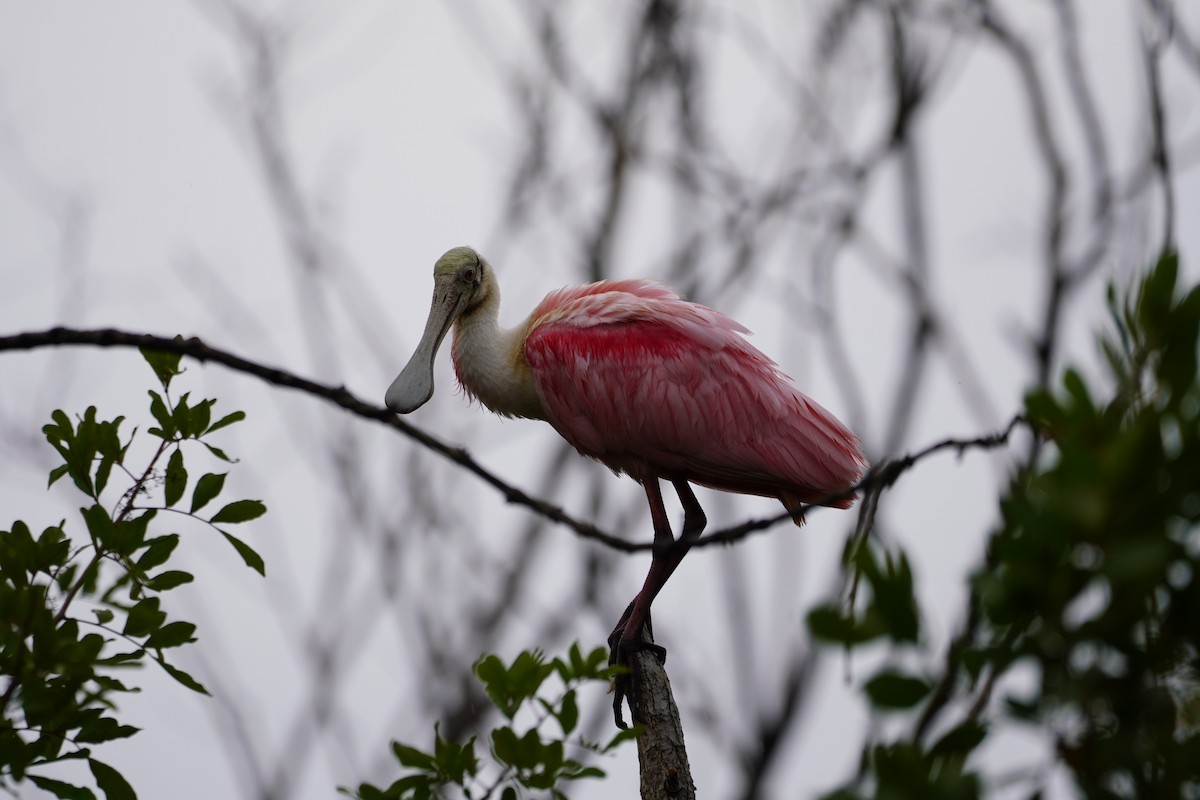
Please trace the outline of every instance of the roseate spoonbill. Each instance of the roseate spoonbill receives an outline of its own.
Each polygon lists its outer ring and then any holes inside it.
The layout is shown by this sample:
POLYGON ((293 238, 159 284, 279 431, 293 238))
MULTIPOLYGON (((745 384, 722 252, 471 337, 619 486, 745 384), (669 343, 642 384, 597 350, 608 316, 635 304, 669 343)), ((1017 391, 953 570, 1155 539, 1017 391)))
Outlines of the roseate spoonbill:
MULTIPOLYGON (((458 379, 467 394, 498 415, 546 420, 579 452, 639 481, 649 501, 655 545, 646 581, 609 638, 615 660, 624 662, 632 648, 643 647, 642 628, 648 622, 651 603, 705 526, 706 518, 689 483, 727 491, 778 498, 800 525, 805 503, 847 508, 854 502, 849 493, 867 466, 856 436, 827 411, 798 391, 770 360, 741 337, 746 328, 715 310, 683 300, 665 287, 639 280, 607 281, 553 291, 514 329, 498 327, 499 288, 492 266, 469 247, 449 249, 435 264, 432 309, 414 355, 385 393, 387 408, 409 414, 433 396, 433 360, 440 343, 453 325, 452 359, 458 379), (671 482, 683 506, 684 519, 679 541, 675 541, 661 495, 660 478, 671 482)), ((622 686, 618 684, 615 705, 619 726, 622 686)))

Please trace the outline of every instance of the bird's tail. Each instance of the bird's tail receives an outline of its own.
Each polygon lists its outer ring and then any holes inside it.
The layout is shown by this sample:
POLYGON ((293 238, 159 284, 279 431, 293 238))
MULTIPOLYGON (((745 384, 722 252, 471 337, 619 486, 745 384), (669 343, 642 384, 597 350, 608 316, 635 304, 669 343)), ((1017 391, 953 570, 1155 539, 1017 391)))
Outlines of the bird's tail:
POLYGON ((800 495, 786 490, 779 491, 779 499, 782 503, 787 511, 791 514, 794 523, 799 527, 804 525, 806 506, 800 495))
POLYGON ((837 492, 827 495, 801 494, 788 490, 780 490, 777 497, 792 516, 794 523, 798 526, 804 525, 806 509, 812 505, 822 505, 843 509, 851 507, 856 499, 854 495, 847 497, 836 496, 837 492))

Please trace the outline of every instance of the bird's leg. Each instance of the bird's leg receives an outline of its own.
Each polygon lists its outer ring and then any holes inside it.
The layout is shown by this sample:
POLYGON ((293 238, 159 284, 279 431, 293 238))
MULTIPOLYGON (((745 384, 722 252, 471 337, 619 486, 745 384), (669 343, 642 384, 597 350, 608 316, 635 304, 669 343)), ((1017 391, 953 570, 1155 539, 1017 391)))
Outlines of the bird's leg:
MULTIPOLYGON (((675 541, 663 500, 657 476, 648 476, 643 482, 650 508, 654 534, 652 561, 641 590, 628 607, 610 636, 609 641, 615 660, 620 661, 616 651, 643 648, 647 645, 642 639, 642 629, 648 617, 651 604, 674 567, 669 564, 675 541)), ((665 652, 660 647, 650 646, 657 652, 661 651, 660 658, 665 658, 665 652)))
MULTIPOLYGON (((649 625, 649 606, 706 527, 707 517, 686 480, 671 481, 683 505, 685 516, 680 538, 676 541, 670 534, 670 527, 663 510, 661 523, 667 534, 666 538, 660 535, 660 529, 656 522, 652 565, 641 593, 627 608, 618 625, 618 629, 626 632, 622 640, 630 638, 635 640, 624 646, 639 646, 640 638, 635 631, 630 630, 628 623, 640 599, 645 595, 645 624, 649 625)), ((661 494, 656 488, 658 508, 662 508, 661 494)), ((651 504, 652 512, 656 505, 653 498, 651 504)), ((665 659, 665 650, 662 655, 665 659)))
MULTIPOLYGON (((684 508, 685 515, 683 529, 677 541, 673 536, 656 476, 644 481, 654 527, 654 545, 651 565, 642 589, 627 608, 609 638, 610 662, 631 666, 629 656, 635 649, 649 649, 664 663, 666 655, 665 649, 654 644, 650 619, 650 608, 655 598, 705 527, 706 517, 688 483, 682 480, 672 480, 673 484, 684 508), (644 640, 642 634, 643 626, 649 636, 649 641, 644 640)), ((621 711, 621 703, 628 685, 627 679, 618 679, 614 686, 614 711, 617 727, 624 727, 621 711)))
POLYGON ((696 540, 700 537, 707 523, 707 519, 705 514, 687 481, 675 479, 672 483, 684 509, 684 523, 679 539, 673 544, 669 554, 670 559, 664 582, 672 574, 696 540))
MULTIPOLYGON (((641 590, 626 609, 608 638, 610 649, 610 665, 618 664, 632 670, 633 664, 632 654, 637 649, 652 649, 661 660, 665 661, 665 649, 643 640, 643 626, 650 635, 649 614, 650 606, 669 573, 667 566, 670 551, 675 542, 665 508, 657 475, 650 474, 642 477, 642 483, 649 503, 654 533, 654 542, 651 565, 641 590)), ((620 728, 626 728, 622 715, 622 702, 632 685, 629 675, 622 675, 615 679, 613 686, 614 699, 613 703, 615 723, 620 728)))

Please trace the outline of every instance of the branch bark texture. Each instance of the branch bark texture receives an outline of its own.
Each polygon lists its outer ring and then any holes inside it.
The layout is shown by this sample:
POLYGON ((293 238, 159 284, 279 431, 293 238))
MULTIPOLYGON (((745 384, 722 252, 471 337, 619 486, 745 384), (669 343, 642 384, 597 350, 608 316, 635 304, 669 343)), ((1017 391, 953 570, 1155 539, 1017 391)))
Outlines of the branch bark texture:
POLYGON ((640 795, 643 800, 694 800, 696 792, 685 747, 683 730, 678 710, 663 663, 652 651, 642 650, 634 655, 632 681, 633 690, 629 698, 634 718, 642 727, 637 739, 640 770, 640 795))

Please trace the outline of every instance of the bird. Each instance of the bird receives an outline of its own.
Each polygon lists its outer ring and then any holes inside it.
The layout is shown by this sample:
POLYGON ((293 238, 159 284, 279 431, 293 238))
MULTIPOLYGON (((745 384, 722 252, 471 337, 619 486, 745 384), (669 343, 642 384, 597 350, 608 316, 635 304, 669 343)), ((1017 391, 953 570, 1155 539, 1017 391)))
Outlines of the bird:
MULTIPOLYGON (((708 522, 691 485, 779 499, 798 526, 809 504, 849 509, 868 463, 858 437, 831 413, 799 391, 771 360, 747 341, 748 329, 718 311, 683 299, 664 285, 645 280, 610 280, 562 288, 547 295, 524 320, 511 329, 499 326, 500 288, 493 266, 470 247, 454 247, 435 263, 433 300, 424 331, 408 363, 385 391, 385 406, 404 415, 424 405, 434 393, 434 358, 447 333, 453 328, 452 363, 463 392, 497 415, 546 421, 578 452, 638 481, 646 494, 653 528, 652 560, 646 579, 609 638, 613 663, 629 665, 633 650, 649 648, 665 660, 665 649, 642 640, 652 603, 708 522), (661 481, 672 484, 685 516, 676 540, 662 495, 661 481)), ((614 704, 617 726, 624 727, 620 705, 627 685, 618 680, 614 704)))

